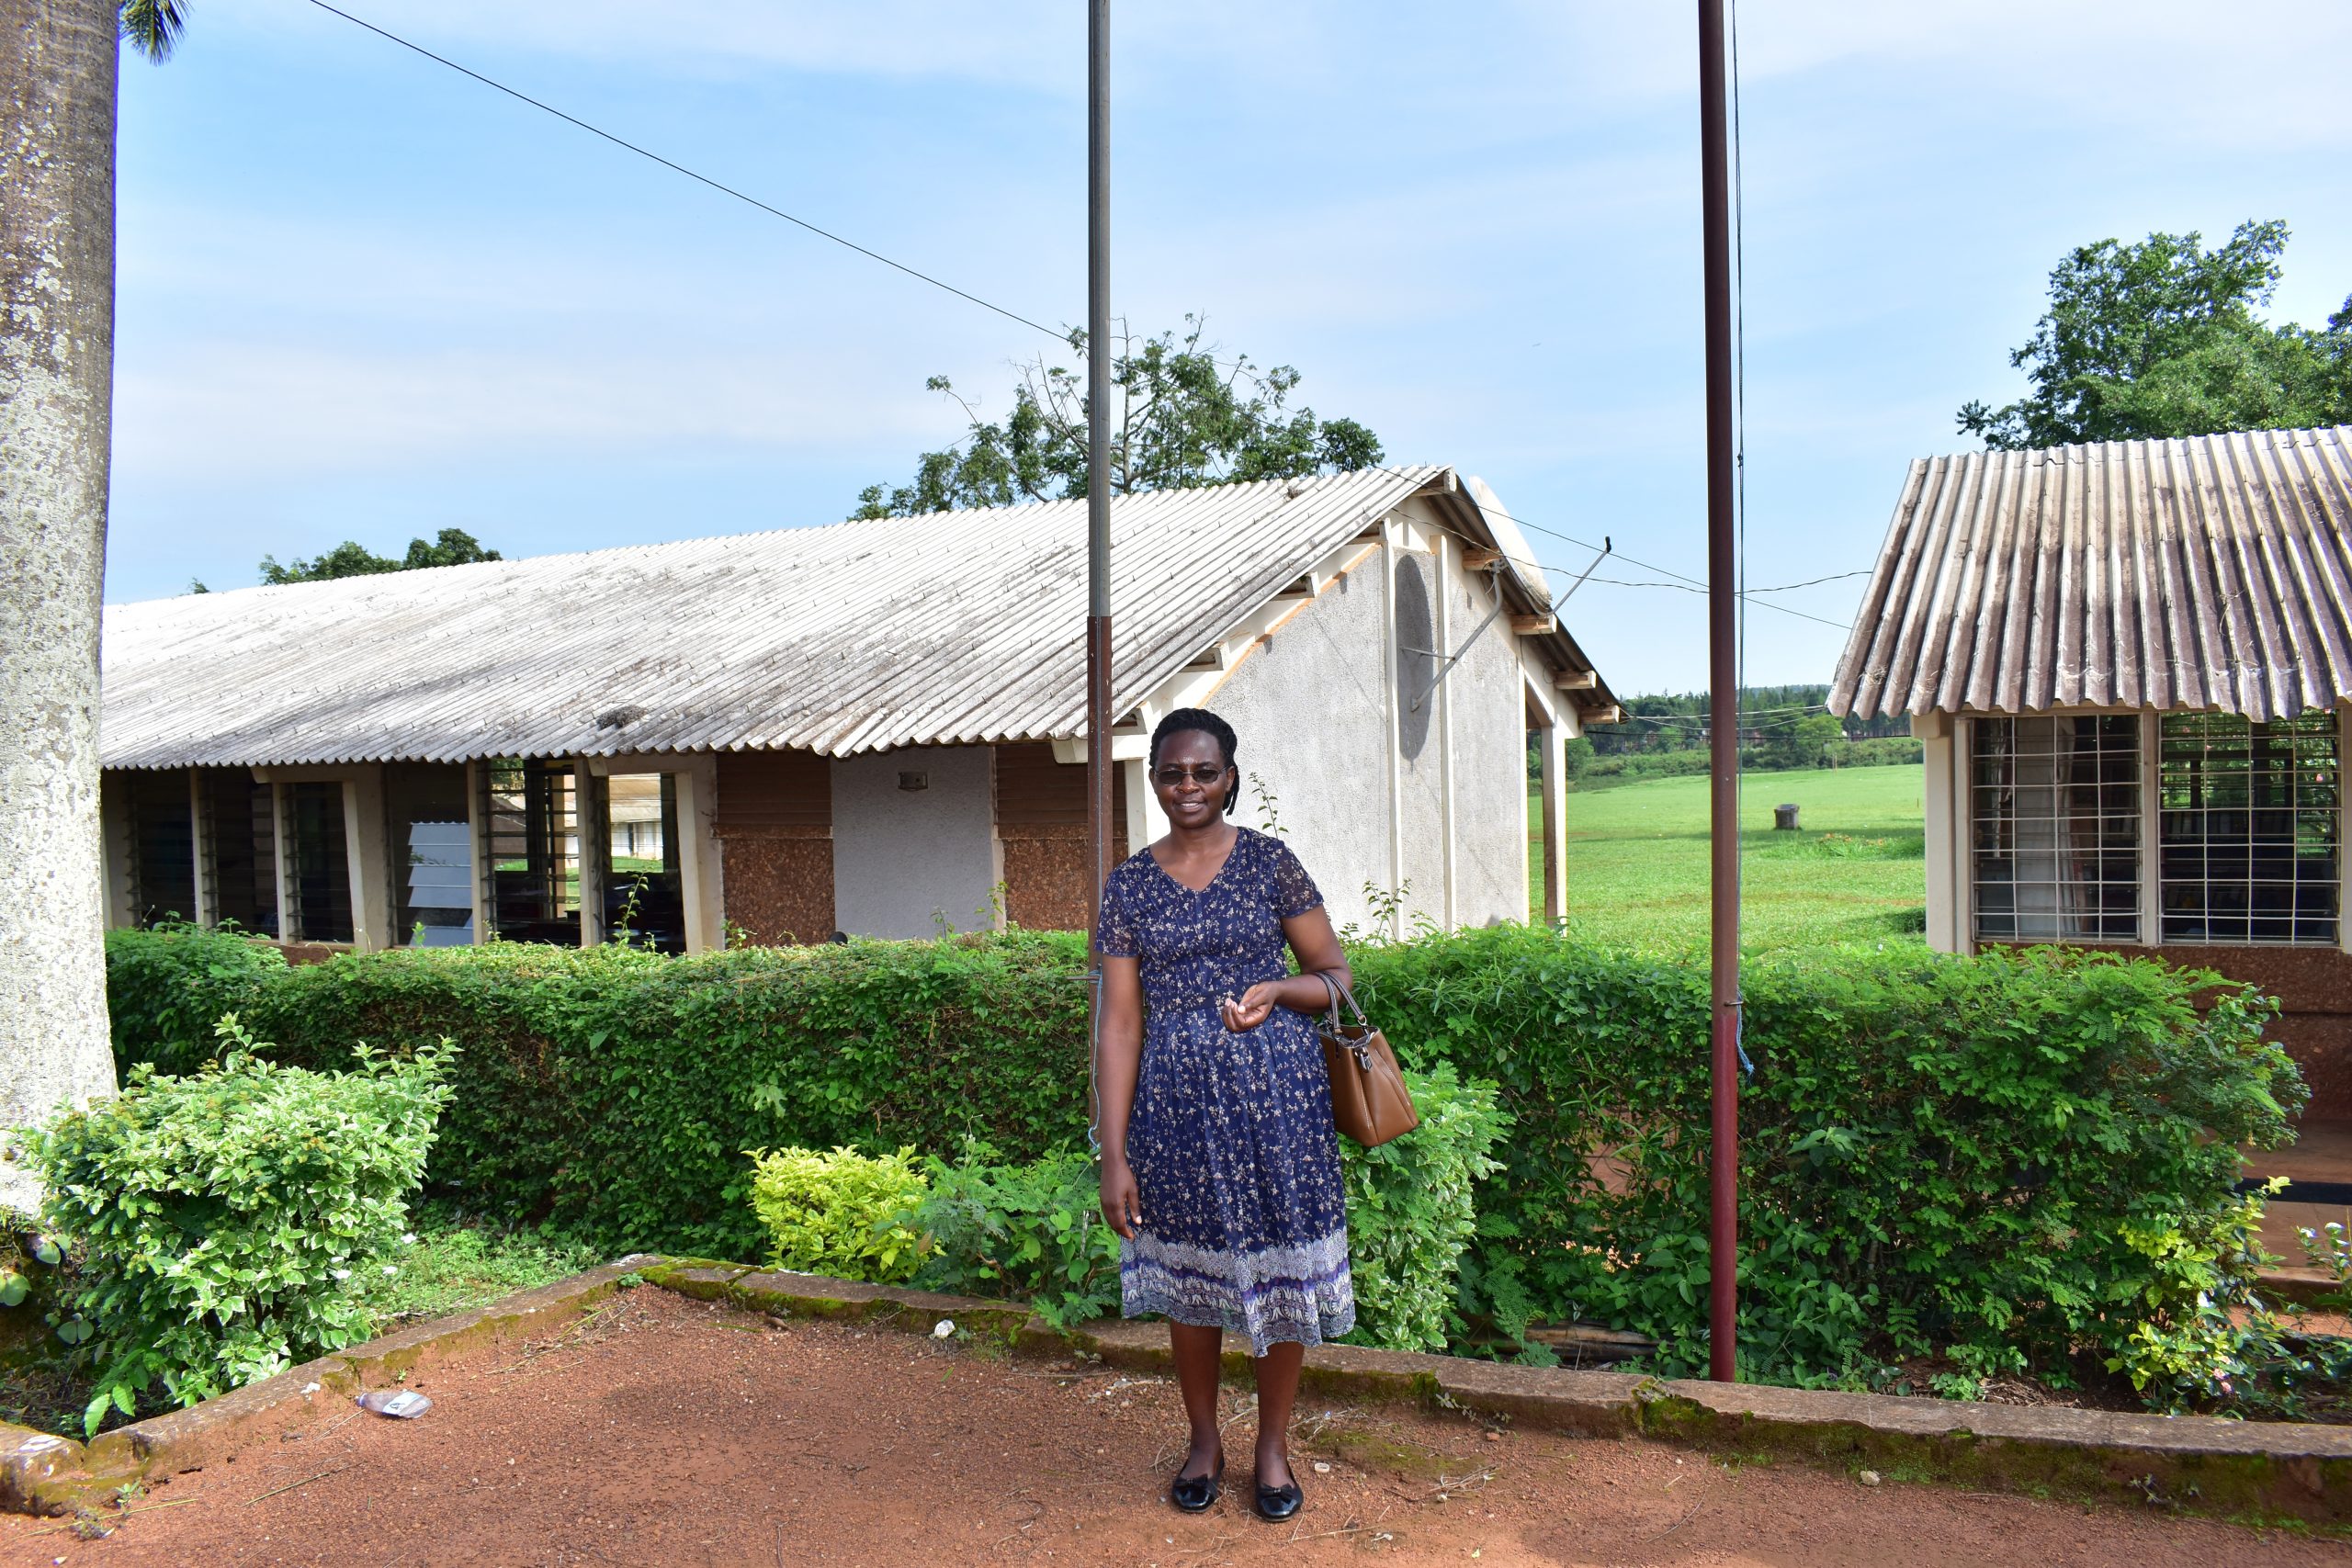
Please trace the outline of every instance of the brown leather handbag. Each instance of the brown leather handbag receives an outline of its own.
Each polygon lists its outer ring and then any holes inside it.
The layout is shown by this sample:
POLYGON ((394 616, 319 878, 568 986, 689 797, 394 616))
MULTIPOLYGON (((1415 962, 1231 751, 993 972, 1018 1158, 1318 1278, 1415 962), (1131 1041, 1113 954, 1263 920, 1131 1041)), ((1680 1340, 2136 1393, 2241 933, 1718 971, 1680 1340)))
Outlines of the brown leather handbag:
POLYGON ((1419 1120, 1395 1055, 1381 1032, 1371 1027, 1349 990, 1327 974, 1317 972, 1331 999, 1328 1016, 1318 1026, 1337 1130, 1365 1147, 1378 1146, 1417 1128, 1419 1120), (1343 998, 1354 1021, 1343 1021, 1340 1008, 1343 998))

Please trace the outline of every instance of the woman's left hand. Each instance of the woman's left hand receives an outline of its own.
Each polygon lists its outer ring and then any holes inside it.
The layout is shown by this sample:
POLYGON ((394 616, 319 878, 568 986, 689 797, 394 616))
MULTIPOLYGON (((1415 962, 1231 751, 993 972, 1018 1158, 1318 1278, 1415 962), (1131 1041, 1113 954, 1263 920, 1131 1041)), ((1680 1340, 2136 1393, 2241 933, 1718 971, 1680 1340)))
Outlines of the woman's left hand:
POLYGON ((1238 999, 1226 998, 1220 1003, 1222 1021, 1228 1032, 1238 1033, 1253 1030, 1265 1021, 1278 1002, 1278 987, 1273 982, 1261 982, 1249 987, 1238 999))

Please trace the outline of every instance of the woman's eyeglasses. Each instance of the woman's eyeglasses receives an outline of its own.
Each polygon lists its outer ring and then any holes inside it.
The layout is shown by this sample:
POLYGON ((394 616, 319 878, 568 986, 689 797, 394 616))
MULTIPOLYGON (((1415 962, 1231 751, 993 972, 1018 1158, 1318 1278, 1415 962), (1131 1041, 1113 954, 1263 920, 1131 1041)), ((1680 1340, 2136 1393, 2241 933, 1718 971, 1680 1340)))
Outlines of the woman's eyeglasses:
POLYGON ((1159 768, 1153 775, 1159 787, 1172 789, 1180 787, 1188 780, 1204 788, 1213 785, 1225 776, 1227 770, 1223 764, 1205 764, 1190 767, 1172 764, 1159 768))

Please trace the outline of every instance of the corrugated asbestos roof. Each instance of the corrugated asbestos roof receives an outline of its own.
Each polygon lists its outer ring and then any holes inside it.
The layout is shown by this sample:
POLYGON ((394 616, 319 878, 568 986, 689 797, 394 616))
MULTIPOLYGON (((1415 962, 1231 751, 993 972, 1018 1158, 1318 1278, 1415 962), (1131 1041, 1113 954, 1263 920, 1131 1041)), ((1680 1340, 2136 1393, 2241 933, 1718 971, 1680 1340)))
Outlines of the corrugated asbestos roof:
MULTIPOLYGON (((1086 503, 1071 501, 601 550, 109 606, 105 613, 102 753, 105 766, 253 765, 789 747, 836 755, 908 745, 1076 736, 1083 730, 1086 503)), ((1450 469, 1422 467, 1135 495, 1114 502, 1114 704, 1122 713, 1310 567, 1427 486, 1451 487, 1450 469)))
POLYGON ((2027 712, 2073 706, 2220 709, 2263 720, 2352 699, 2352 425, 1960 455, 1914 462, 1828 700, 1832 710, 1861 716, 1936 711, 2027 712))

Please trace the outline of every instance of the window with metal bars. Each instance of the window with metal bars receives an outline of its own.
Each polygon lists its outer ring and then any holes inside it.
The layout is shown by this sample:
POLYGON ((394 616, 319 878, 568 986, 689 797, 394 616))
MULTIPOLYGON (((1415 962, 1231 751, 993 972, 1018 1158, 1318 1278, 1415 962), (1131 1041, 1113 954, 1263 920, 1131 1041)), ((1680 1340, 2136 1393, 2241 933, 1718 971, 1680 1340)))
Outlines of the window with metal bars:
POLYGON ((2138 720, 2134 716, 2086 715, 1976 719, 1973 723, 1970 812, 1976 939, 1984 942, 2139 941, 2141 767, 2138 720))
POLYGON ((2341 809, 2340 737, 2335 714, 2313 712, 2260 724, 2233 714, 2169 714, 2161 718, 2158 747, 2160 816, 2158 852, 2162 940, 2166 943, 2336 944, 2339 931, 2341 809))

